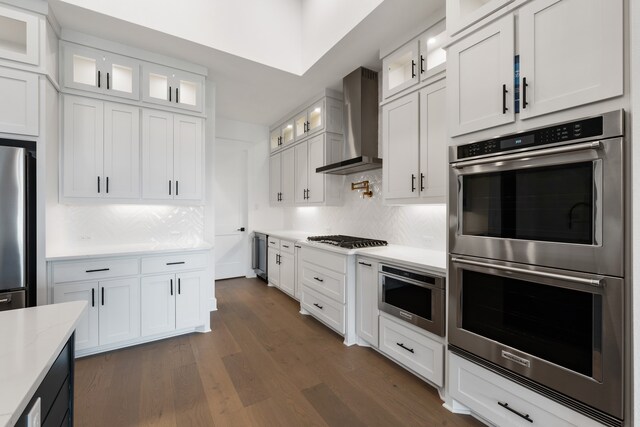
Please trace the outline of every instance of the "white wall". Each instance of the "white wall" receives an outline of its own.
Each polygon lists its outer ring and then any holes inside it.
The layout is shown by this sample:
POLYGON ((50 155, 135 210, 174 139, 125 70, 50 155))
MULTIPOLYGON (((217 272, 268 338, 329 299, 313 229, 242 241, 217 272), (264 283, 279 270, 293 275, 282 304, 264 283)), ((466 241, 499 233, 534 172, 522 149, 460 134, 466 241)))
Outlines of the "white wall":
POLYGON ((446 205, 385 206, 382 198, 381 169, 347 176, 343 191, 344 205, 334 207, 300 207, 284 209, 285 221, 284 228, 320 234, 341 234, 386 240, 394 244, 433 249, 445 251, 446 247, 447 222, 446 217, 446 205), (350 190, 351 183, 368 179, 374 193, 373 197, 363 199, 360 192, 350 190))

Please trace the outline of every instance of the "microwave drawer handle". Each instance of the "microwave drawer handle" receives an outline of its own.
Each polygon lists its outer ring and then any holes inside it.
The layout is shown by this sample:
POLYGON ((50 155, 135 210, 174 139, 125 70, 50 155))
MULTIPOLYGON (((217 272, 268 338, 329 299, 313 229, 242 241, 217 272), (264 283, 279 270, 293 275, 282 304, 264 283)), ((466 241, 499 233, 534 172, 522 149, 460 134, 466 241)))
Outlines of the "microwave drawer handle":
POLYGON ((533 423, 533 419, 530 418, 529 414, 524 414, 511 408, 505 401, 505 403, 498 401, 498 405, 502 407, 515 414, 531 423, 533 423))
POLYGON ((499 270, 525 274, 535 276, 566 281, 597 287, 601 287, 603 284, 603 279, 589 279, 565 275, 552 273, 528 270, 519 268, 492 264, 458 258, 452 258, 452 262, 462 264, 491 268, 499 270))
POLYGON ((493 157, 474 160, 455 162, 450 165, 454 168, 459 169, 471 166, 521 159, 548 155, 565 153, 578 151, 582 151, 590 149, 596 150, 602 148, 602 145, 600 141, 594 141, 583 143, 533 151, 529 151, 507 155, 501 155, 499 158, 493 157))

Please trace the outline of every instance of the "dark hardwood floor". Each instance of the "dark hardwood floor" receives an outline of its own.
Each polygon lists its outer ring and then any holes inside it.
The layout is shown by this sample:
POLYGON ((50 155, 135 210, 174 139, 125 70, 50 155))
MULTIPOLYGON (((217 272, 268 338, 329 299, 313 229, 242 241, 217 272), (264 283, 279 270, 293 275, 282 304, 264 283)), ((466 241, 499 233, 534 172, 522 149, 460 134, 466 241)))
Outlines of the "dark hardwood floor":
POLYGON ((435 389, 371 349, 357 346, 345 347, 340 337, 315 320, 299 314, 299 303, 256 279, 235 279, 217 282, 216 289, 219 311, 212 313, 212 333, 188 335, 80 359, 76 363, 75 426, 279 426, 478 426, 483 424, 468 416, 454 415, 444 409, 435 389))

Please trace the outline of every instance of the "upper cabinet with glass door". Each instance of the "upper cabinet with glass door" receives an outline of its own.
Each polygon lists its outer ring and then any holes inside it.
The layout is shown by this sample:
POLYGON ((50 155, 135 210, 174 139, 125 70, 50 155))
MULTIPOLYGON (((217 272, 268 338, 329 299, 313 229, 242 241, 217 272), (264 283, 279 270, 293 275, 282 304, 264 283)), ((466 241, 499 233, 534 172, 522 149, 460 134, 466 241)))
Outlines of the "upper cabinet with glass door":
POLYGON ((325 109, 325 99, 322 99, 304 110, 295 118, 295 137, 296 141, 301 140, 322 130, 325 128, 325 118, 326 114, 325 109))
POLYGON ((203 112, 204 102, 204 76, 180 70, 149 63, 143 64, 143 101, 152 103, 199 112, 203 112))
POLYGON ((140 62, 134 59, 95 49, 69 43, 62 42, 64 70, 64 87, 136 100, 140 100, 139 88, 140 62))
POLYGON ((420 79, 423 81, 446 69, 446 50, 442 47, 447 38, 446 35, 445 20, 442 20, 424 33, 419 37, 420 57, 420 79))
POLYGON ((38 66, 40 61, 39 37, 40 17, 22 10, 13 8, 4 4, 0 4, 0 58, 18 62, 26 64, 38 66))

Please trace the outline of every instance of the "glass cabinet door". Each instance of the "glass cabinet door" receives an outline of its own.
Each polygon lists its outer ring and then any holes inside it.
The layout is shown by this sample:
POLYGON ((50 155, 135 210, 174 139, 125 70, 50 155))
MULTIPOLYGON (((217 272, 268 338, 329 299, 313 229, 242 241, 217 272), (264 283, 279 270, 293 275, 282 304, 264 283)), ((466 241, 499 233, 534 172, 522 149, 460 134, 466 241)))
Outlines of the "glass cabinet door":
POLYGON ((202 112, 203 110, 203 99, 204 77, 197 75, 180 71, 180 72, 171 73, 174 80, 173 84, 175 88, 175 101, 181 109, 182 108, 202 112))
POLYGON ((280 147, 281 143, 281 134, 280 127, 277 128, 271 131, 270 138, 270 147, 271 151, 275 151, 276 150, 280 147))
POLYGON ((324 101, 322 100, 315 104, 310 107, 307 111, 307 133, 311 134, 321 130, 325 128, 324 121, 324 101))
POLYGON ((300 140, 304 138, 307 134, 307 112, 306 110, 297 115, 294 122, 295 132, 295 141, 300 140))
POLYGON ((201 112, 203 109, 204 96, 203 98, 204 77, 194 74, 153 64, 144 64, 143 67, 143 101, 201 112))
POLYGON ((383 94, 385 98, 389 97, 419 82, 419 42, 416 40, 407 44, 383 60, 383 94))
POLYGON ((420 74, 421 80, 425 80, 430 77, 444 70, 446 66, 446 52, 442 47, 446 39, 445 22, 444 20, 432 27, 420 37, 420 74))
POLYGON ((35 65, 39 65, 39 42, 38 38, 39 18, 36 16, 4 5, 0 5, 0 58, 35 65))
POLYGON ((291 143, 295 140, 294 125, 294 121, 292 120, 285 123, 282 128, 282 145, 286 145, 291 143))
POLYGON ((101 83, 102 89, 106 90, 106 94, 132 99, 139 99, 139 82, 140 66, 139 62, 130 58, 120 56, 108 53, 106 53, 100 58, 102 62, 100 67, 101 71, 101 77, 103 80, 101 83))

